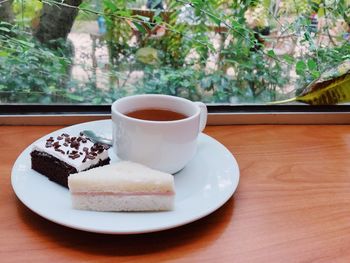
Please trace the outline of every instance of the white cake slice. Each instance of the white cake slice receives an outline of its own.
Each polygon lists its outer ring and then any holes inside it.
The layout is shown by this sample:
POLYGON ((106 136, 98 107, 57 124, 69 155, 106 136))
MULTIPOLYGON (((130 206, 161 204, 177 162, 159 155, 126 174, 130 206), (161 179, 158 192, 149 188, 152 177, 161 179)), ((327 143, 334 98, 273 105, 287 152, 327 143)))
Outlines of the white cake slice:
POLYGON ((106 211, 153 211, 172 210, 174 206, 174 198, 175 194, 174 179, 172 175, 155 170, 140 164, 127 161, 122 161, 112 164, 73 174, 68 177, 68 184, 72 199, 73 208, 83 210, 106 211))

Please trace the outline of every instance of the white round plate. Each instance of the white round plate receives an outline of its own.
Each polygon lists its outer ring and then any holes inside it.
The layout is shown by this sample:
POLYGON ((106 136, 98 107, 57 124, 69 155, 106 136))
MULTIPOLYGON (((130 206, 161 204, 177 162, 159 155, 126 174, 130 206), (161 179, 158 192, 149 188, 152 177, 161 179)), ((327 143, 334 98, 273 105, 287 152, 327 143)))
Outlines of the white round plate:
MULTIPOLYGON (((69 190, 49 180, 44 176, 31 169, 31 163, 30 154, 32 145, 26 148, 20 155, 13 166, 11 180, 14 191, 23 204, 36 213, 49 220, 68 227, 91 232, 114 234, 131 234, 153 232, 177 227, 197 220, 211 213, 220 207, 232 196, 236 189, 239 181, 239 170, 237 162, 230 152, 219 142, 204 134, 200 134, 198 142, 198 149, 196 155, 185 168, 175 175, 175 187, 176 193, 174 210, 163 212, 100 212, 77 210, 72 209, 69 190)), ((64 132, 71 134, 77 134, 83 130, 89 129, 107 137, 111 135, 111 120, 102 120, 75 125, 61 129, 45 136, 56 136, 64 132)), ((110 148, 111 162, 119 161, 110 148)))

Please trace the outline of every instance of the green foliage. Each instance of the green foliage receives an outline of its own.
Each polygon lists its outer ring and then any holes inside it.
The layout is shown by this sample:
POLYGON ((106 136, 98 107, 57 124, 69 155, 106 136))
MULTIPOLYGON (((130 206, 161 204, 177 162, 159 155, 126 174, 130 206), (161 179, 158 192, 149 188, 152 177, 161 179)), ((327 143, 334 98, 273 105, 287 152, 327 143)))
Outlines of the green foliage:
MULTIPOLYGON (((1 102, 31 102, 35 103, 70 102, 102 104, 111 102, 115 99, 126 94, 139 93, 158 93, 175 95, 211 103, 250 102, 266 102, 285 97, 284 88, 294 82, 297 92, 319 77, 328 68, 334 66, 349 58, 350 50, 349 43, 342 40, 341 36, 333 37, 329 31, 341 19, 348 21, 348 8, 345 1, 337 0, 335 5, 329 5, 327 1, 309 0, 287 0, 278 8, 271 0, 221 0, 167 1, 167 10, 136 10, 129 7, 138 0, 104 0, 102 1, 86 1, 82 4, 79 19, 97 18, 102 15, 106 20, 107 32, 102 43, 107 43, 109 57, 108 87, 102 88, 97 85, 96 74, 87 68, 88 81, 73 80, 71 76, 72 62, 71 46, 66 43, 57 42, 54 50, 37 42, 30 34, 4 23, 0 24, 0 88, 1 102), (305 50, 301 52, 279 55, 274 48, 268 47, 270 31, 277 30, 282 34, 291 34, 299 46, 303 46, 305 50), (323 28, 319 28, 319 32, 313 32, 309 14, 316 12, 327 20, 323 28), (317 38, 321 35, 328 36, 328 44, 318 43, 317 38), (134 72, 138 74, 138 80, 130 79, 134 72), (294 71, 298 75, 295 79, 290 73, 294 71), (287 13, 289 20, 284 19, 287 13), (280 21, 286 22, 283 26, 280 21)), ((14 5, 17 20, 26 26, 25 31, 30 32, 29 28, 35 24, 42 4, 38 1, 18 1, 14 5)))
POLYGON ((110 56, 110 60, 111 64, 118 65, 122 61, 127 62, 129 57, 131 56, 134 50, 130 45, 129 41, 132 35, 132 31, 127 19, 127 18, 131 17, 131 13, 127 6, 128 1, 120 0, 104 0, 103 3, 105 15, 105 19, 107 27, 107 32, 106 39, 107 39, 110 56))
POLYGON ((128 1, 120 0, 116 1, 104 0, 108 31, 109 49, 113 49, 112 56, 112 63, 120 68, 123 63, 132 64, 131 68, 138 70, 142 68, 144 72, 143 79, 136 85, 138 93, 162 93, 182 96, 192 99, 199 99, 214 102, 230 102, 234 96, 241 101, 270 100, 276 96, 277 88, 281 89, 288 78, 284 76, 282 67, 275 61, 276 57, 272 50, 268 54, 254 49, 260 49, 261 44, 257 42, 255 32, 246 25, 244 15, 250 5, 257 4, 249 1, 244 6, 236 2, 222 1, 192 1, 192 6, 187 6, 185 1, 173 1, 167 13, 157 12, 151 17, 142 14, 123 13, 124 20, 116 18, 116 14, 120 14, 128 1), (155 27, 155 23, 167 29, 162 37, 154 37, 150 32, 155 27), (132 46, 129 42, 132 37, 130 29, 130 22, 133 23, 137 36, 137 41, 132 46), (219 48, 214 48, 213 36, 220 39, 219 48), (209 58, 218 54, 220 59, 210 63, 209 58), (146 53, 152 55, 153 64, 149 62, 150 57, 139 56, 146 53), (190 19, 181 17, 181 13, 190 13, 190 19), (229 28, 228 32, 215 33, 216 27, 218 31, 229 28), (234 71, 234 77, 227 74, 228 70, 234 71), (232 13, 224 14, 224 10, 232 10, 232 13), (131 53, 125 54, 125 49, 131 53), (124 29, 126 25, 129 30, 124 29))
POLYGON ((68 55, 71 48, 68 44, 61 41, 57 41, 55 50, 49 49, 15 26, 11 26, 4 22, 0 22, 0 31, 7 33, 11 31, 12 37, 5 34, 0 34, 0 103, 38 103, 42 104, 59 103, 93 103, 97 104, 106 103, 110 103, 117 98, 125 94, 117 91, 112 94, 102 90, 97 89, 93 80, 85 83, 81 83, 70 78, 70 72, 72 68, 72 60, 70 55, 68 55))
POLYGON ((299 95, 308 84, 319 78, 322 73, 330 69, 334 68, 343 62, 350 59, 350 42, 344 42, 343 44, 336 47, 327 47, 318 49, 316 52, 311 53, 308 57, 303 60, 299 60, 296 65, 296 72, 299 76, 298 83, 297 83, 299 88, 297 89, 296 94, 299 95))
POLYGON ((235 85, 235 81, 230 78, 225 74, 218 71, 208 74, 199 69, 189 68, 187 69, 183 68, 175 69, 171 67, 163 67, 155 69, 145 68, 145 77, 136 84, 137 88, 136 93, 148 93, 165 94, 179 96, 187 98, 191 100, 198 100, 210 103, 217 103, 229 101, 232 94, 239 96, 242 100, 244 96, 235 85))
POLYGON ((1 95, 1 102, 16 102, 20 101, 31 102, 42 102, 49 103, 57 100, 64 94, 59 94, 60 87, 67 81, 67 71, 71 63, 69 59, 64 56, 63 49, 58 50, 54 52, 46 48, 42 47, 29 36, 20 32, 15 26, 10 31, 17 36, 11 39, 5 35, 0 35, 0 43, 1 47, 0 60, 0 70, 1 74, 0 83, 0 92, 5 95, 1 95))
POLYGON ((182 68, 177 70, 171 67, 162 67, 160 68, 146 68, 144 72, 145 74, 143 81, 140 81, 137 86, 137 93, 150 93, 163 94, 176 95, 180 94, 186 97, 193 99, 199 99, 200 95, 198 91, 198 82, 200 71, 196 71, 192 69, 186 70, 182 68))
POLYGON ((40 11, 42 7, 42 2, 37 0, 25 0, 27 1, 21 0, 15 0, 13 6, 13 10, 16 16, 17 21, 26 25, 39 17, 40 11))

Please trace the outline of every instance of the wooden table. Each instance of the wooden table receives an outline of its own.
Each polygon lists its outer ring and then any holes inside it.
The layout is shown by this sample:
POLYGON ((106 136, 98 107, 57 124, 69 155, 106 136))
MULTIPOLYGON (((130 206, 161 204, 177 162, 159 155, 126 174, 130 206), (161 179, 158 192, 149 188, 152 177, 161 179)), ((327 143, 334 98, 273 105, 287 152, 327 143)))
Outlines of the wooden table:
POLYGON ((1 155, 0 176, 0 232, 0 248, 1 262, 138 262, 162 262, 166 261, 191 262, 350 262, 350 126, 262 126, 210 126, 204 132, 218 140, 232 152, 240 165, 241 177, 239 186, 233 197, 222 207, 212 214, 198 221, 178 228, 156 233, 129 236, 94 234, 67 228, 46 220, 27 209, 16 197, 11 187, 10 180, 12 165, 21 151, 36 139, 61 127, 53 126, 14 127, 0 126, 0 149, 1 155))

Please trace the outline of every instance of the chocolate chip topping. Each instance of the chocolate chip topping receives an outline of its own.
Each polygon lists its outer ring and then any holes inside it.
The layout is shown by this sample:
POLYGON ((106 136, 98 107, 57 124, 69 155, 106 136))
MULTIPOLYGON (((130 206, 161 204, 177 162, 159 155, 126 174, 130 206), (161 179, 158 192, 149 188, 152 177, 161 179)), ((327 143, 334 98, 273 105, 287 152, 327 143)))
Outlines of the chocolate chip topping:
POLYGON ((72 140, 70 146, 72 148, 74 148, 79 149, 80 143, 78 141, 74 140, 72 140))
POLYGON ((101 145, 103 146, 103 148, 99 150, 101 151, 101 150, 104 151, 106 150, 107 152, 109 148, 110 149, 111 146, 106 144, 101 145), (104 150, 102 150, 102 149, 103 149, 104 150))
POLYGON ((104 151, 109 149, 110 146, 99 143, 94 144, 89 148, 84 145, 83 149, 81 144, 86 144, 89 139, 82 132, 77 136, 70 137, 67 133, 63 133, 55 138, 49 137, 46 141, 45 148, 51 148, 53 147, 56 152, 60 152, 61 154, 66 155, 73 160, 78 158, 83 157, 82 163, 86 162, 88 159, 92 160, 96 159, 98 155, 104 151), (62 150, 62 146, 73 149, 69 150, 66 149, 62 150))
POLYGON ((69 156, 69 158, 74 159, 72 160, 79 158, 80 156, 77 152, 76 154, 70 153, 69 156))

